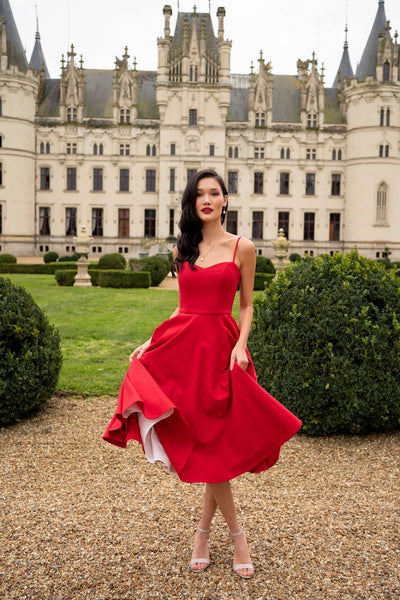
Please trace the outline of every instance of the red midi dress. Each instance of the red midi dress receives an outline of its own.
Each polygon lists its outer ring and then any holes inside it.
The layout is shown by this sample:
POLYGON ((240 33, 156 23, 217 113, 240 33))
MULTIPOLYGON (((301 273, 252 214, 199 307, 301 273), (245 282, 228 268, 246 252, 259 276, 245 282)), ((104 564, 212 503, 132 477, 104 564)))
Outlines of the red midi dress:
POLYGON ((215 483, 229 480, 245 472, 260 472, 269 468, 278 460, 280 447, 298 431, 302 422, 257 383, 255 370, 251 361, 245 371, 236 364, 230 371, 231 352, 239 336, 238 326, 230 313, 241 274, 233 258, 233 262, 222 262, 206 268, 198 266, 193 271, 186 262, 179 274, 179 313, 156 328, 149 347, 140 360, 135 358, 131 363, 121 387, 117 409, 104 435, 104 440, 121 447, 126 447, 127 440, 134 439, 140 442, 149 461, 161 461, 184 482, 200 482, 215 483))

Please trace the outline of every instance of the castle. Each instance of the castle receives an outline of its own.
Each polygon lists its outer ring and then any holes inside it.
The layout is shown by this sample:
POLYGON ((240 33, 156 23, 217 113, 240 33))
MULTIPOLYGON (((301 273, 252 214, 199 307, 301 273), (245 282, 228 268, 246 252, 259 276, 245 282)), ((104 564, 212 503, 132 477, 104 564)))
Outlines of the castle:
POLYGON ((141 71, 129 62, 128 48, 112 70, 85 69, 72 46, 62 63, 60 79, 50 79, 38 32, 30 63, 26 58, 8 0, 0 0, 0 251, 22 256, 39 256, 52 249, 63 255, 74 252, 73 239, 84 225, 93 238, 92 254, 119 252, 133 257, 144 251, 155 253, 169 248, 178 232, 181 195, 189 175, 200 168, 213 167, 226 178, 229 194, 228 231, 241 234, 253 240, 259 255, 272 256, 272 243, 281 227, 292 244, 289 251, 311 256, 348 250, 356 245, 361 253, 372 258, 387 256, 400 261, 400 77, 397 33, 392 36, 383 1, 379 0, 377 14, 355 74, 351 66, 346 36, 341 62, 332 87, 326 87, 323 68, 319 70, 315 55, 304 61, 298 60, 296 75, 276 75, 260 52, 258 67, 247 74, 232 74, 230 66, 231 42, 224 37, 225 8, 218 8, 216 32, 209 13, 179 12, 172 29, 172 7, 164 5, 164 35, 158 39, 158 71, 141 71))

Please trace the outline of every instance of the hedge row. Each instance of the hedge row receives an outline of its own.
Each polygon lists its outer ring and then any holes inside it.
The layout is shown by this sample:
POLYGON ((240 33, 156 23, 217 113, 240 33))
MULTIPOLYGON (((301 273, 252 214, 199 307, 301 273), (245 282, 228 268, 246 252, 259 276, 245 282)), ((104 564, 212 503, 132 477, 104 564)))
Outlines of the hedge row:
POLYGON ((263 273, 265 272, 260 273, 256 272, 254 278, 254 290, 265 290, 271 283, 274 278, 275 275, 271 273, 263 273))
MULTIPOLYGON (((11 273, 30 274, 54 274, 56 270, 76 268, 76 262, 55 262, 57 263, 39 264, 10 264, 12 263, 4 264, 0 264, 0 273, 6 273, 13 274, 11 273)), ((89 263, 94 266, 97 266, 97 263, 89 263)))
MULTIPOLYGON (((97 270, 89 269, 89 274, 92 280, 92 284, 100 287, 123 288, 148 288, 150 285, 150 273, 141 271, 142 272, 121 271, 113 270, 97 270)), ((73 286, 75 276, 77 272, 77 269, 72 270, 59 270, 54 273, 58 285, 63 286, 73 286)))
POLYGON ((135 272, 148 271, 151 275, 151 286, 158 286, 169 273, 171 261, 165 257, 159 256, 154 256, 150 257, 146 257, 142 259, 129 259, 129 268, 135 272))

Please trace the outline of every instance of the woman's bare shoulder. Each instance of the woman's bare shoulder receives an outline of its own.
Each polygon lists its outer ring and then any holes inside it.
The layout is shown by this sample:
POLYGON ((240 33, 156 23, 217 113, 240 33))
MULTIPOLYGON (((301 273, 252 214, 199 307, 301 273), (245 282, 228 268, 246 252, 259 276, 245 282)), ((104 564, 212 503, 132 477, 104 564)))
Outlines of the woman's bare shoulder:
POLYGON ((255 253, 255 248, 254 243, 250 240, 246 238, 241 236, 238 245, 238 252, 242 252, 247 254, 252 252, 255 253))

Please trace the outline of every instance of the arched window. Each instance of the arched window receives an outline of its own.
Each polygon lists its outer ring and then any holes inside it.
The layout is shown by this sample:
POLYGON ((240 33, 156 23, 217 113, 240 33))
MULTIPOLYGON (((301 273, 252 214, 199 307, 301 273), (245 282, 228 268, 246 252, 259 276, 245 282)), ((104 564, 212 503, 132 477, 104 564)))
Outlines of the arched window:
POLYGON ((285 153, 284 148, 281 148, 280 155, 280 159, 284 159, 285 155, 285 153))
POLYGON ((235 147, 234 150, 234 158, 238 158, 239 154, 238 149, 238 147, 235 147))
POLYGON ((290 150, 288 147, 286 150, 286 159, 290 159, 290 150))
POLYGON ((228 156, 229 158, 233 158, 233 151, 232 147, 229 147, 228 152, 228 156))
POLYGON ((50 154, 50 144, 48 141, 46 144, 46 154, 50 154))
POLYGON ((380 113, 380 126, 384 126, 384 108, 381 108, 380 113))
POLYGON ((156 147, 154 144, 152 147, 152 156, 156 156, 156 147))
POLYGON ((40 145, 40 154, 44 154, 45 149, 44 146, 44 142, 41 142, 40 145))
POLYGON ((377 206, 376 219, 378 223, 386 223, 387 219, 387 187, 385 183, 381 183, 378 188, 377 195, 377 206))
POLYGON ((387 82, 390 81, 390 65, 389 61, 386 61, 383 66, 383 81, 387 82))
POLYGON ((93 147, 93 154, 96 155, 98 154, 98 146, 96 142, 93 147))
POLYGON ((3 114, 2 107, 2 98, 0 98, 0 116, 4 115, 3 114))
POLYGON ((342 150, 340 149, 338 150, 338 154, 337 156, 338 160, 342 160, 342 150))
POLYGON ((390 111, 389 107, 386 111, 386 126, 389 126, 390 124, 390 111))
POLYGON ((149 144, 148 144, 146 148, 146 155, 149 156, 151 155, 151 148, 149 144))
POLYGON ((336 149, 333 149, 332 154, 332 160, 336 160, 336 149))
POLYGON ((102 142, 99 146, 99 154, 102 155, 103 155, 103 146, 102 142))

